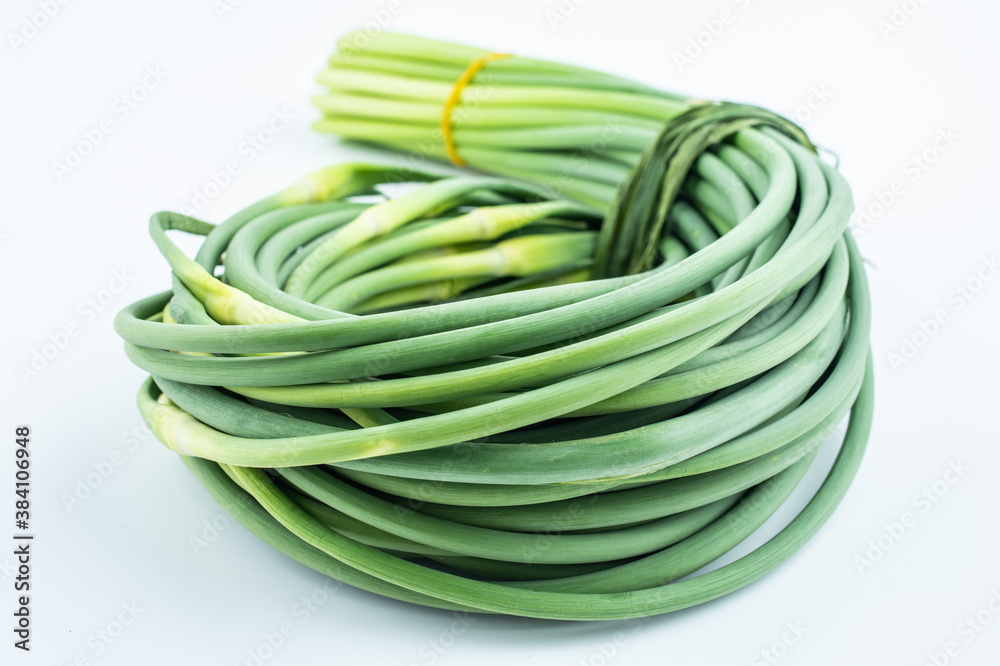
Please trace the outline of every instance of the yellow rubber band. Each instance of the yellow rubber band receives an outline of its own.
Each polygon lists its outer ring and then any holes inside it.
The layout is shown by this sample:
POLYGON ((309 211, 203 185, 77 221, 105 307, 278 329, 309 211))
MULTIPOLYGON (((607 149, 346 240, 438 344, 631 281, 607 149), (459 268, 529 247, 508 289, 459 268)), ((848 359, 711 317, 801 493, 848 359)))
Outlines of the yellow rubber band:
POLYGON ((472 61, 455 83, 453 88, 443 107, 441 119, 441 129, 446 151, 453 164, 462 168, 466 164, 457 151, 453 136, 452 113, 459 101, 463 90, 473 78, 488 62, 511 57, 514 54, 488 53, 472 61))

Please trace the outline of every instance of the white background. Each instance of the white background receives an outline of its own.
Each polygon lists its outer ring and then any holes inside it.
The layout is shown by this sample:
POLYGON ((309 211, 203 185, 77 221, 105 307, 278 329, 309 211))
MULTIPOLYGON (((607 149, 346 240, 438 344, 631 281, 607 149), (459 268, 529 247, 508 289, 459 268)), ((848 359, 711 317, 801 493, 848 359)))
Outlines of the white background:
POLYGON ((621 0, 536 1, 402 0, 390 28, 599 68, 700 97, 749 101, 798 118, 817 143, 837 151, 860 208, 876 212, 856 232, 872 282, 877 393, 876 419, 867 457, 845 501, 822 531, 786 564, 754 585, 717 601, 629 628, 619 623, 578 624, 481 617, 466 627, 451 614, 409 606, 343 587, 304 620, 295 605, 322 585, 324 578, 272 550, 224 516, 175 455, 141 432, 133 397, 143 375, 128 363, 110 324, 115 310, 168 286, 168 271, 145 232, 151 212, 188 205, 227 161, 238 160, 242 171, 201 213, 212 222, 326 164, 379 154, 311 132, 313 80, 338 36, 363 24, 388 1, 245 1, 226 12, 211 0, 153 3, 100 0, 68 3, 23 44, 11 43, 41 6, 34 0, 5 0, 2 21, 2 179, 5 208, 0 218, 0 282, 3 286, 2 461, 0 468, 0 661, 4 664, 240 664, 286 621, 295 630, 267 664, 565 664, 768 663, 761 651, 777 644, 781 664, 924 664, 952 640, 959 651, 937 663, 996 664, 1000 650, 1000 613, 981 613, 993 622, 970 634, 962 623, 1000 596, 1000 544, 996 514, 1000 471, 996 342, 1000 280, 990 266, 1000 252, 997 130, 1000 5, 992 1, 899 2, 898 30, 885 31, 894 9, 891 0, 809 3, 791 0, 672 2, 621 0), (13 515, 13 431, 21 423, 33 429, 33 651, 27 655, 11 648, 12 585, 8 541, 13 515), (80 166, 59 180, 52 165, 106 117, 113 128, 80 166), (36 376, 22 378, 18 368, 70 324, 79 332, 36 376), (276 108, 295 117, 252 161, 240 144, 267 126, 276 108), (165 76, 125 118, 115 100, 142 82, 148 67, 165 76), (97 636, 132 602, 140 609, 136 620, 99 652, 97 636), (951 463, 969 468, 929 504, 914 497, 946 476, 951 463), (127 284, 100 313, 85 304, 113 285, 116 270, 127 284), (80 502, 66 506, 96 468, 106 469, 119 461, 80 502), (675 59, 701 32, 702 53, 680 68, 675 59), (881 537, 878 561, 859 572, 859 561, 881 537), (713 36, 706 29, 725 9, 732 20, 713 36), (897 195, 883 210, 875 205, 896 180, 897 195), (887 530, 909 513, 914 519, 900 536, 887 530), (807 631, 783 647, 788 622, 807 631), (944 313, 933 335, 922 334, 921 323, 944 313), (205 538, 208 547, 195 551, 191 537, 205 538), (912 161, 926 152, 926 170, 912 161))

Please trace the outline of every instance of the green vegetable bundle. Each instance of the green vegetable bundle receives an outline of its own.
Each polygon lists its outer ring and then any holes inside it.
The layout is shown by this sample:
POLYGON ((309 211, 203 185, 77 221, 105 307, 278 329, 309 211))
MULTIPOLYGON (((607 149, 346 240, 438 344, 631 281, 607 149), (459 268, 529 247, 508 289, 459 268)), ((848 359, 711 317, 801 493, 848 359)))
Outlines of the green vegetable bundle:
POLYGON ((689 101, 603 74, 515 57, 491 58, 479 50, 385 33, 334 58, 320 79, 331 91, 316 100, 325 112, 319 128, 389 145, 421 160, 400 166, 343 165, 318 172, 214 226, 176 213, 153 215, 150 232, 174 272, 173 289, 127 307, 115 321, 132 361, 152 376, 140 392, 139 407, 157 437, 180 455, 223 507, 255 534, 304 564, 350 584, 398 599, 445 609, 577 620, 637 617, 672 611, 719 597, 760 577, 785 560, 819 529, 845 494, 865 449, 872 415, 869 300, 863 266, 846 228, 853 202, 846 182, 790 123, 755 107, 689 101), (775 513, 803 479, 823 442, 849 415, 846 436, 826 479, 803 510, 765 545, 714 571, 690 576, 737 546, 775 513), (498 175, 433 175, 422 160, 456 155, 463 163, 498 175), (194 260, 181 254, 166 233, 172 229, 206 236, 194 260))

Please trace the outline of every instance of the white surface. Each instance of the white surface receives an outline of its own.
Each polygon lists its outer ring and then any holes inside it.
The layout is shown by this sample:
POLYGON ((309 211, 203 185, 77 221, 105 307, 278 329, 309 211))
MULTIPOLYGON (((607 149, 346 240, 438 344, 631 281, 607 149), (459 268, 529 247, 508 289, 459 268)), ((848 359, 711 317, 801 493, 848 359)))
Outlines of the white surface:
POLYGON ((946 663, 995 664, 1000 653, 1000 613, 982 612, 983 631, 970 631, 965 618, 1000 602, 1000 544, 995 513, 1000 471, 996 342, 1000 277, 992 276, 971 299, 951 293, 1000 253, 997 126, 1000 5, 994 2, 900 2, 915 13, 887 37, 878 26, 894 12, 890 0, 810 3, 781 0, 668 3, 634 0, 509 0, 493 3, 446 0, 402 0, 390 28, 601 68, 702 97, 750 101, 792 115, 813 93, 814 111, 796 116, 819 144, 834 148, 863 208, 899 179, 895 201, 857 237, 871 267, 877 385, 876 419, 870 448, 855 484, 834 517, 803 550, 765 579, 719 601, 633 626, 479 618, 466 627, 451 614, 421 609, 342 587, 313 612, 296 605, 324 581, 230 522, 198 553, 189 542, 223 514, 175 456, 141 431, 133 395, 143 375, 129 364, 111 327, 113 313, 131 301, 167 287, 167 268, 145 233, 150 213, 190 204, 215 172, 234 159, 242 170, 202 214, 213 222, 319 166, 371 154, 310 132, 312 78, 340 35, 389 6, 389 2, 243 2, 220 18, 214 0, 150 3, 103 0, 67 4, 15 53, 9 36, 39 9, 37 0, 6 0, 2 57, 4 214, 0 218, 4 350, 0 533, 5 555, 11 530, 14 425, 28 423, 33 428, 34 649, 28 656, 11 647, 12 580, 0 569, 2 664, 240 664, 286 621, 294 630, 267 664, 561 664, 768 663, 760 651, 791 638, 778 664, 923 664, 953 640, 959 652, 946 663), (113 129, 79 167, 58 183, 51 165, 106 117, 113 129), (69 323, 80 332, 25 386, 16 369, 69 323), (855 559, 908 511, 914 522, 872 568, 859 573, 855 559), (725 9, 731 19, 694 62, 679 71, 673 56, 725 9), (277 108, 295 117, 252 161, 240 144, 269 123, 277 108), (889 357, 941 310, 946 320, 913 358, 895 368, 889 357), (166 75, 125 118, 115 100, 142 81, 149 66, 166 75), (67 509, 64 498, 108 459, 121 462, 80 505, 67 509), (135 621, 99 653, 97 633, 133 601, 142 609, 135 621), (917 179, 908 161, 950 128, 958 136, 917 179), (933 505, 914 498, 922 489, 945 477, 952 460, 969 468, 933 505), (128 273, 127 285, 100 314, 79 305, 110 287, 116 270, 128 273), (561 8, 570 15, 553 26, 545 13, 561 8), (796 638, 785 625, 798 623, 808 631, 796 638))

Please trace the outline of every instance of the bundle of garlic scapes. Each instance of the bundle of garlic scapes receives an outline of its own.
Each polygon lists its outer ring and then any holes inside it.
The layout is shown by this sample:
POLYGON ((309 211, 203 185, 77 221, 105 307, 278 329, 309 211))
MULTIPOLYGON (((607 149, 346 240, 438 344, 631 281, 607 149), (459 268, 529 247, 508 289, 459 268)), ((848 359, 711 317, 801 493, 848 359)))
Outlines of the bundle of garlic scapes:
POLYGON ((382 32, 358 47, 358 35, 348 36, 319 79, 330 90, 315 101, 325 113, 317 128, 405 151, 403 166, 344 165, 319 172, 215 225, 168 212, 153 216, 150 232, 174 271, 173 289, 130 306, 115 321, 132 361, 152 376, 140 392, 140 409, 158 438, 179 454, 224 508, 264 540, 320 572, 387 597, 453 610, 584 621, 647 616, 699 604, 745 586, 783 562, 820 528, 846 493, 863 456, 872 417, 869 292, 859 255, 845 227, 853 205, 848 185, 791 123, 754 107, 691 101, 587 70, 382 32), (807 505, 768 542, 725 566, 691 576, 735 548, 780 508, 809 470, 821 445, 846 417, 849 421, 836 461, 807 505), (166 234, 171 229, 206 235, 194 261, 181 254, 166 234), (428 156, 496 174, 446 177, 430 172, 428 156), (398 182, 415 183, 394 198, 398 182))

